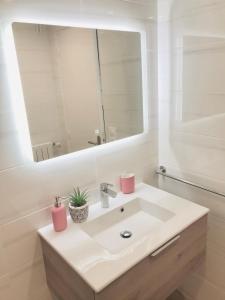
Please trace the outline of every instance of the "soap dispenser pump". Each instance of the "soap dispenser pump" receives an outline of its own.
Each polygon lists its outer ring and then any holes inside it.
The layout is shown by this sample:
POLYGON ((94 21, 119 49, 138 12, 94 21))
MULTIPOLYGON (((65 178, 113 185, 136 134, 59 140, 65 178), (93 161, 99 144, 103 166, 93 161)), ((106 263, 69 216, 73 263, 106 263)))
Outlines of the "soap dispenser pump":
POLYGON ((65 230, 67 227, 67 216, 66 209, 62 203, 61 205, 60 197, 58 196, 55 197, 55 201, 54 208, 53 206, 51 210, 52 216, 52 218, 54 229, 57 233, 58 232, 65 230))

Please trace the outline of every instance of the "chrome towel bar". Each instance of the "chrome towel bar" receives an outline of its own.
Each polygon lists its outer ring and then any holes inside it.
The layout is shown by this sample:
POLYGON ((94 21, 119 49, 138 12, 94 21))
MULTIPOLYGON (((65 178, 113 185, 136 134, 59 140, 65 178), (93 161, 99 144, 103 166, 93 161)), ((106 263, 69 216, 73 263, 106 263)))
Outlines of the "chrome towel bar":
POLYGON ((196 184, 190 181, 185 180, 181 178, 176 177, 172 175, 168 174, 166 168, 164 166, 160 166, 158 170, 156 170, 156 174, 161 175, 161 176, 169 178, 182 183, 192 186, 197 188, 211 193, 220 196, 225 197, 225 194, 221 193, 209 188, 205 187, 206 186, 196 184))

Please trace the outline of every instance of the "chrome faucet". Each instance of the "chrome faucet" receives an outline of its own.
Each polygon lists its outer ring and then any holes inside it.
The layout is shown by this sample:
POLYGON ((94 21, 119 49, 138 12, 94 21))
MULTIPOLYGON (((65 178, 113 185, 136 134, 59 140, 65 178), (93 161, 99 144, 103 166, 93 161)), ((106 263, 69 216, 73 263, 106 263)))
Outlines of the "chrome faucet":
POLYGON ((109 206, 109 197, 111 197, 115 198, 117 196, 117 192, 116 192, 108 188, 113 186, 114 185, 107 183, 101 183, 100 186, 100 194, 101 204, 102 208, 108 208, 109 206))

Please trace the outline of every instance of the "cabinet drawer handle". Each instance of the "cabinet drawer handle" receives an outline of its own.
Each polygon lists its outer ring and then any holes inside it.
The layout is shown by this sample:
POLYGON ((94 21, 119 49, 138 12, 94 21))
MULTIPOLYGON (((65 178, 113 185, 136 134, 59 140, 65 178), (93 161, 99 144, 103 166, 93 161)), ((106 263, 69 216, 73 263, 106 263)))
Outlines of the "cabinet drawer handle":
POLYGON ((163 251, 168 247, 174 243, 179 239, 180 239, 180 237, 182 236, 178 235, 172 239, 165 244, 161 247, 152 253, 151 256, 154 257, 161 253, 163 251))

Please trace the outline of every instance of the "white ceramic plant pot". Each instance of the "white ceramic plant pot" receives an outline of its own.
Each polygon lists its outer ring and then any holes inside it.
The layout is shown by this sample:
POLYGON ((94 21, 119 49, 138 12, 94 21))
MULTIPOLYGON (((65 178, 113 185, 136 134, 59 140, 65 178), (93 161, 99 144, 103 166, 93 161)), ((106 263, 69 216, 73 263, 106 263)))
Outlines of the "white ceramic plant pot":
POLYGON ((69 210, 71 217, 73 221, 73 222, 77 223, 81 223, 86 221, 88 217, 89 209, 88 203, 87 202, 84 206, 78 207, 76 207, 72 206, 69 202, 69 210))

